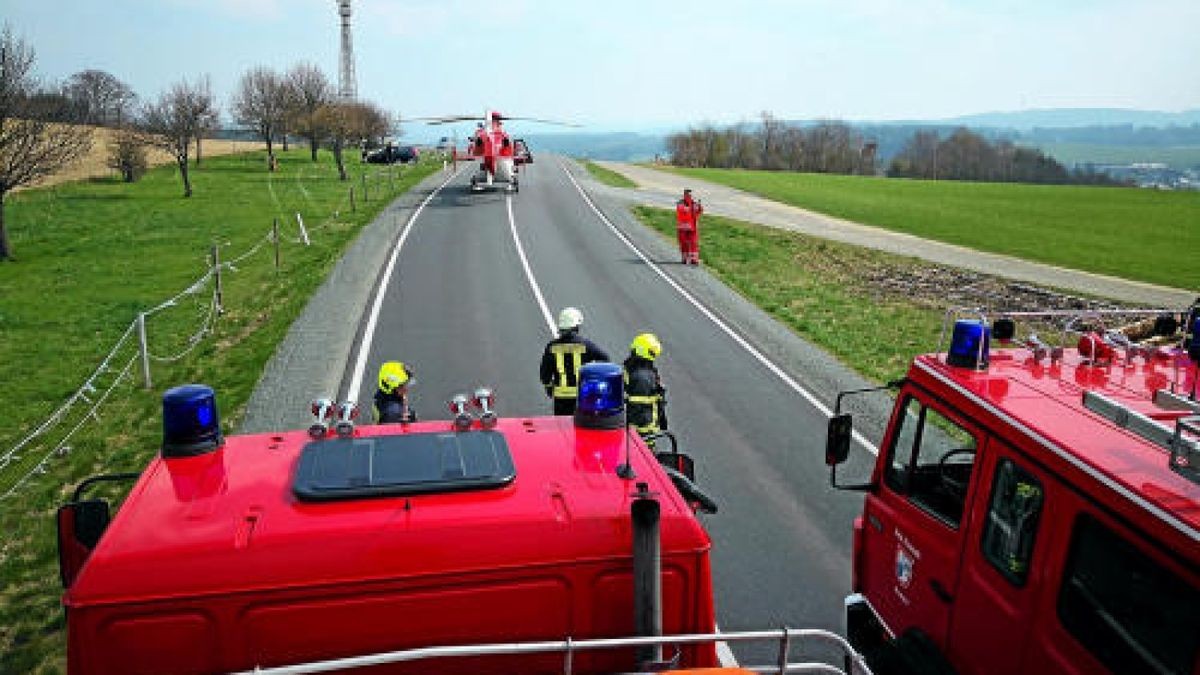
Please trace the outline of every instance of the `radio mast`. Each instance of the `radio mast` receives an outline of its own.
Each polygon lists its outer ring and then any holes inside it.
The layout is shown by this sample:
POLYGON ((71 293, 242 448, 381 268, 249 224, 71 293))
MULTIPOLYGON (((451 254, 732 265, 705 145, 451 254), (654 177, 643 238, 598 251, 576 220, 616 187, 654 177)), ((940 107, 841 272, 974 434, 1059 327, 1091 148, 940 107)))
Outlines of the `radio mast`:
POLYGON ((357 91, 350 20, 351 14, 351 0, 337 0, 339 13, 341 20, 341 33, 340 64, 338 90, 339 97, 344 101, 354 101, 357 97, 357 91))

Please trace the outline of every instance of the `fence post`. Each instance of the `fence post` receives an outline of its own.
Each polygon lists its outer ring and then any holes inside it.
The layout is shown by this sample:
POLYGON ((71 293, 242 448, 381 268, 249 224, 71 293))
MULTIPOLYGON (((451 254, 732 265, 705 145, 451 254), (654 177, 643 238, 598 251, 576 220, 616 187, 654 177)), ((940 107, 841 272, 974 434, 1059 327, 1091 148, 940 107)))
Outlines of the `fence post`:
POLYGON ((305 226, 300 212, 296 212, 296 218, 305 246, 310 246, 311 244, 308 232, 305 226))
POLYGON ((142 365, 142 371, 145 389, 149 390, 153 387, 151 378, 149 354, 145 323, 145 312, 138 314, 137 324, 139 347, 142 365))
POLYGON ((273 219, 273 224, 272 237, 274 245, 274 257, 275 267, 277 271, 280 269, 280 248, 279 227, 278 216, 273 219))
POLYGON ((221 265, 219 257, 219 244, 214 243, 212 247, 212 259, 215 283, 215 290, 216 310, 217 314, 223 314, 223 293, 221 275, 221 265))
POLYGON ((354 187, 350 185, 349 192, 349 196, 351 209, 352 213, 356 211, 355 202, 354 187))
POLYGON ((369 201, 369 197, 367 183, 367 177, 365 171, 361 176, 362 184, 363 200, 364 202, 369 201))

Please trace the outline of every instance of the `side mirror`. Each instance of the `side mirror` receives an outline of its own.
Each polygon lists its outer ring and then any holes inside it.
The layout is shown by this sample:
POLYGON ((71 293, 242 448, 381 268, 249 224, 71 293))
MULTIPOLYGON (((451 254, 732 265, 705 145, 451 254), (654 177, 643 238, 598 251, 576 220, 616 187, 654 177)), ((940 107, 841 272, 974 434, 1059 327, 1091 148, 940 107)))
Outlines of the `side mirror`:
POLYGON ((851 413, 840 413, 831 417, 828 424, 825 458, 825 463, 831 467, 844 463, 848 458, 853 429, 853 422, 851 413))
POLYGON ((56 519, 57 523, 60 576, 64 588, 69 588, 106 529, 111 519, 109 503, 103 500, 88 500, 69 503, 59 508, 56 519))

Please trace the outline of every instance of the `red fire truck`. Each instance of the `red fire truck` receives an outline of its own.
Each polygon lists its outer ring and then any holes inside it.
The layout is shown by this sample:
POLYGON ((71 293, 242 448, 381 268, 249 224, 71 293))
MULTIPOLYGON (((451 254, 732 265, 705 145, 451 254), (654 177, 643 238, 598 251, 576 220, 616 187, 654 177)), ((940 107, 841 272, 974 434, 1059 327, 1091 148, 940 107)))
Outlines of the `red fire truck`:
MULTIPOLYGON (((443 673, 619 672, 717 666, 716 636, 708 537, 695 511, 715 512, 717 506, 694 484, 691 458, 674 450, 656 455, 624 422, 620 366, 597 363, 582 367, 576 417, 498 418, 488 389, 451 399, 452 421, 355 427, 355 405, 314 401, 314 424, 305 431, 222 438, 213 390, 197 384, 176 388, 164 395, 164 439, 160 455, 140 474, 97 477, 84 483, 57 515, 68 634, 68 670, 71 675, 252 672, 297 673, 373 665, 369 672, 443 673), (108 502, 85 496, 98 482, 136 480, 121 508, 111 517, 108 502)), ((793 630, 756 635, 786 641, 815 637, 849 647, 832 633, 793 630)), ((847 651, 850 666, 866 673, 859 657, 847 651)))
POLYGON ((1200 404, 1197 400, 1200 309, 1180 314, 1152 314, 1120 330, 1107 330, 1116 314, 1048 312, 998 315, 947 314, 948 350, 915 358, 900 389, 870 480, 857 486, 840 484, 835 469, 847 459, 853 430, 850 414, 837 412, 829 424, 827 455, 833 486, 866 492, 863 514, 854 523, 853 594, 847 598, 848 635, 877 672, 1044 673, 1200 673, 1200 404), (1032 334, 1018 336, 1018 322, 1064 320, 1062 347, 1049 346, 1032 334))

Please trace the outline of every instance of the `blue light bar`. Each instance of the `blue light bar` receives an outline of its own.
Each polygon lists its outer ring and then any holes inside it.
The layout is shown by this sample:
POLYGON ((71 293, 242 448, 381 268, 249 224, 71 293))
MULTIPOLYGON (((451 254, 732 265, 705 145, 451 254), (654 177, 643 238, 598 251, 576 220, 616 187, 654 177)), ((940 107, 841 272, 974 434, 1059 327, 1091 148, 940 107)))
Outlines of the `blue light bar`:
POLYGON ((213 388, 200 384, 190 384, 169 389, 163 396, 163 437, 162 454, 164 458, 193 456, 210 452, 221 446, 223 442, 213 388))
POLYGON ((957 320, 954 326, 951 343, 947 356, 947 363, 953 366, 971 368, 986 368, 989 361, 989 347, 991 330, 987 324, 979 320, 957 320))
POLYGON ((1200 363, 1200 314, 1194 313, 1194 319, 1191 328, 1188 346, 1188 354, 1192 361, 1196 363, 1200 363))
POLYGON ((619 365, 605 362, 593 362, 582 366, 578 374, 578 390, 575 417, 575 424, 580 427, 609 429, 623 428, 626 424, 623 387, 623 371, 619 365))

